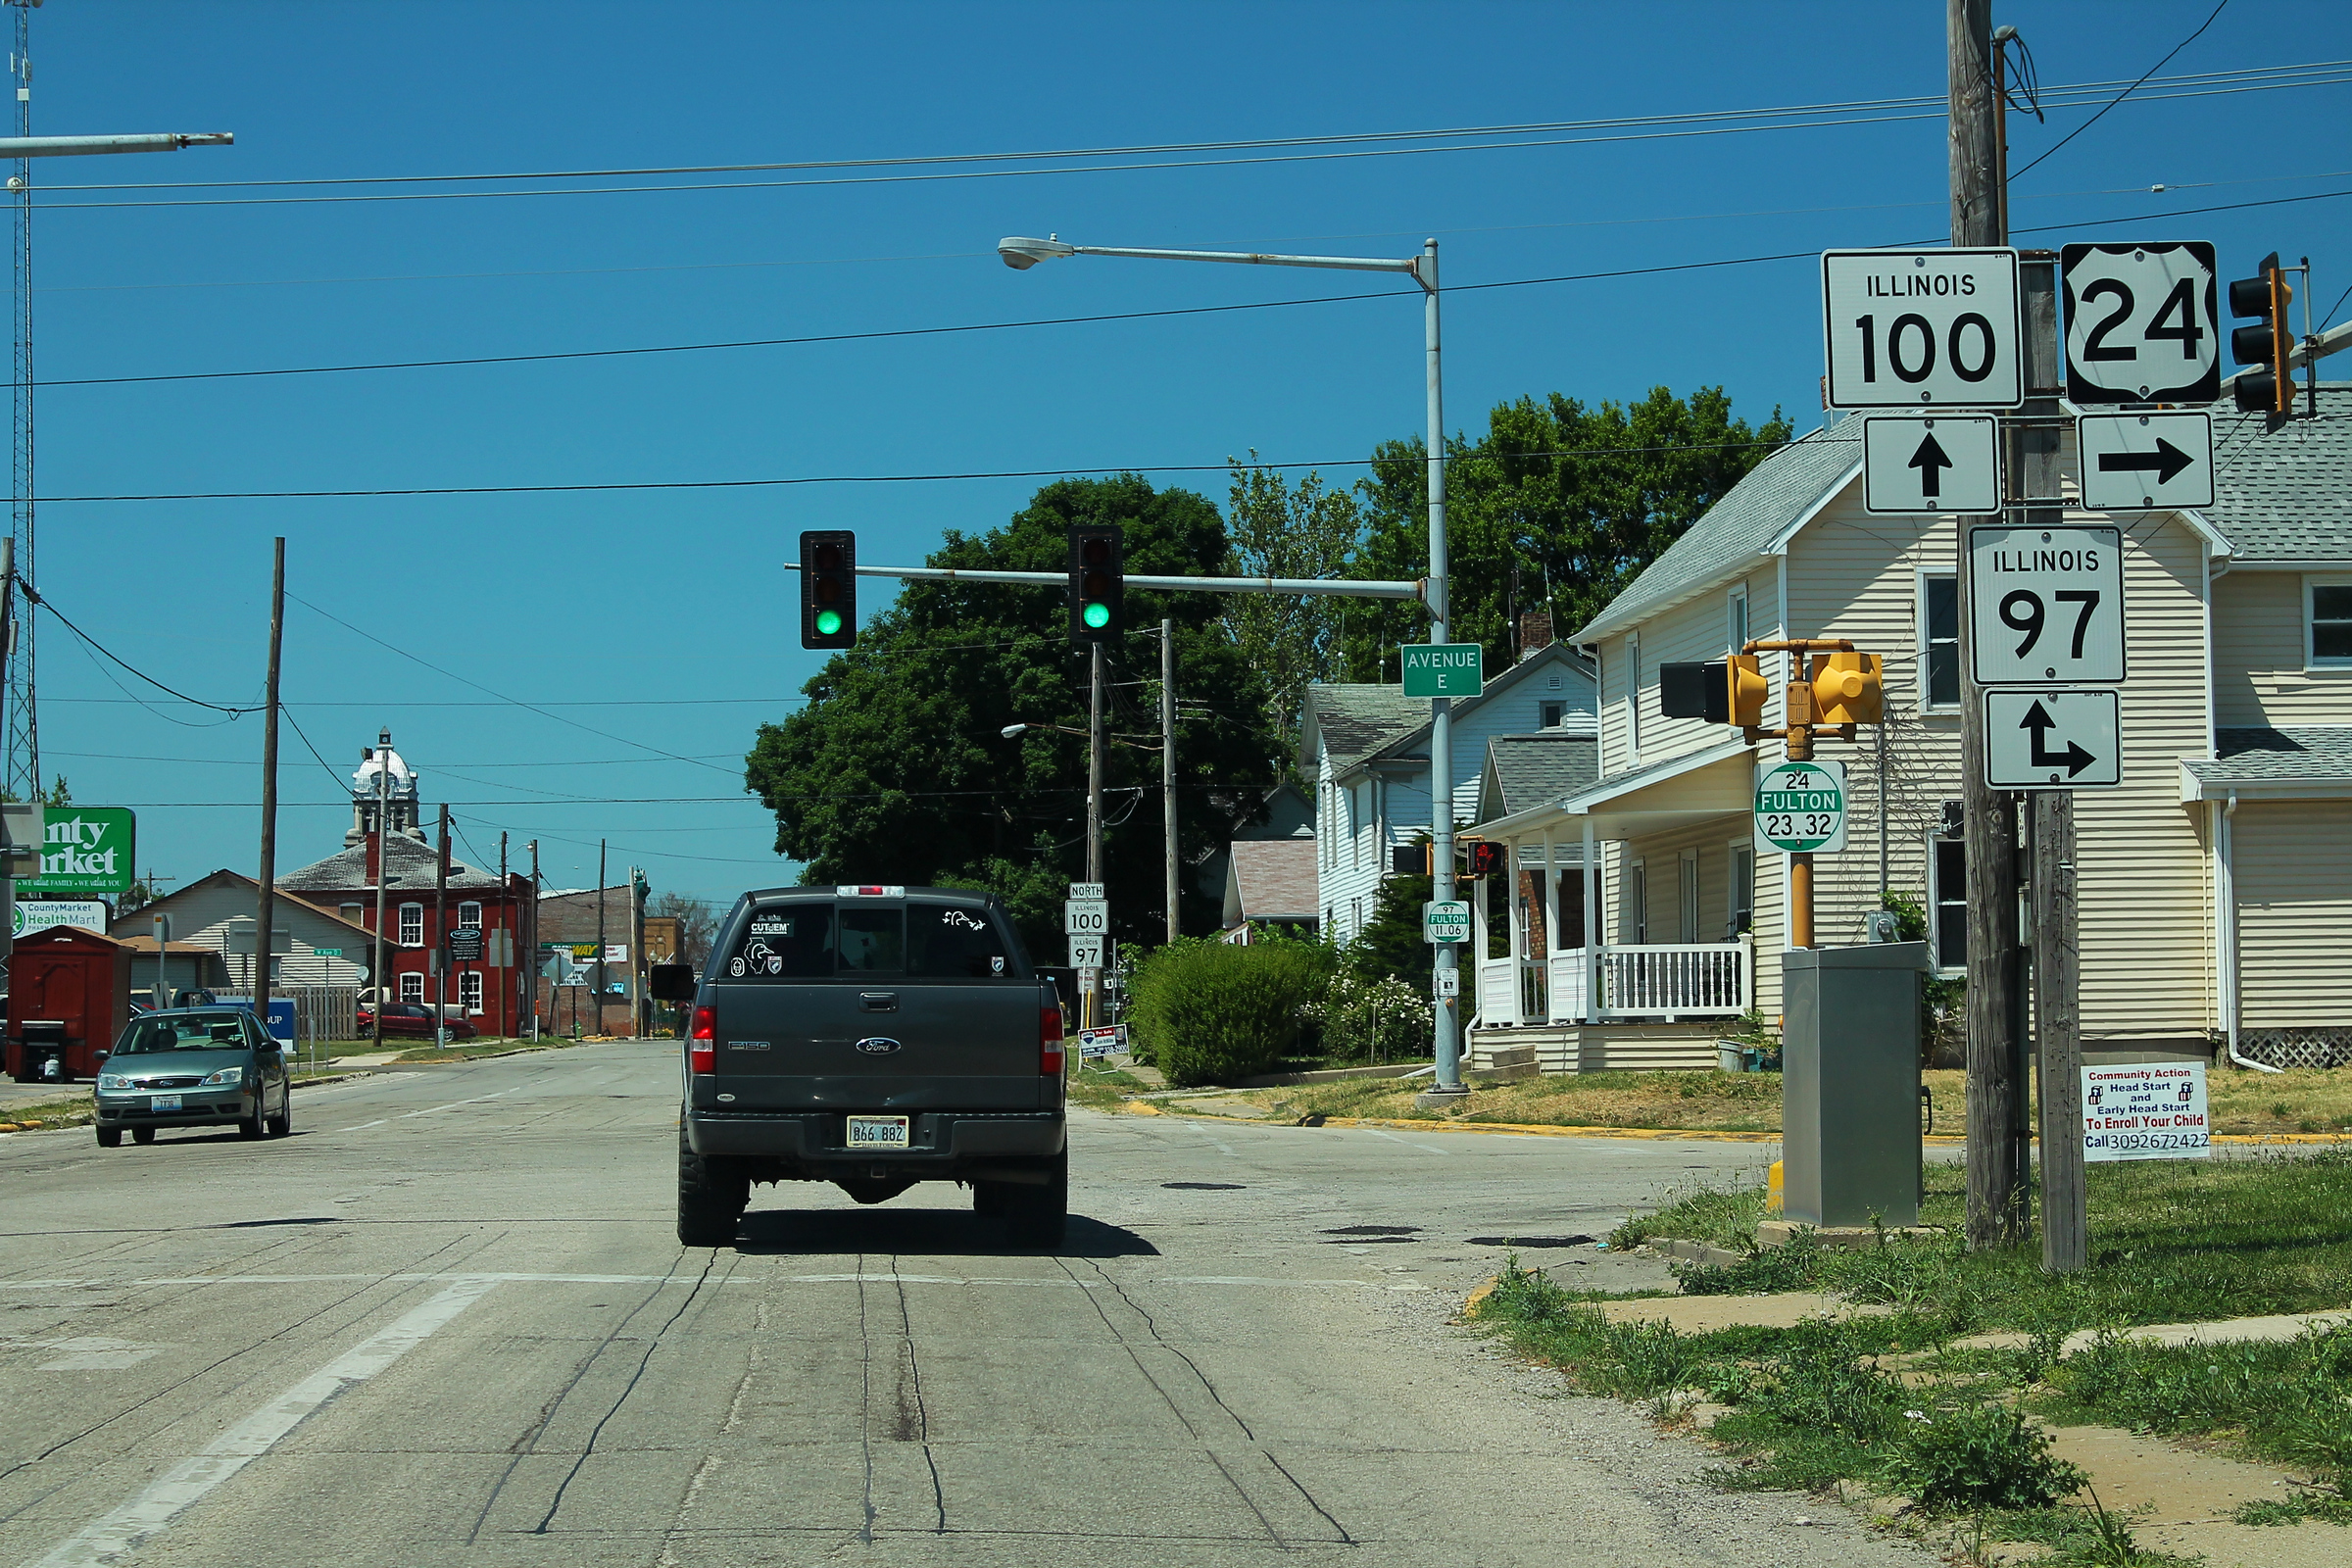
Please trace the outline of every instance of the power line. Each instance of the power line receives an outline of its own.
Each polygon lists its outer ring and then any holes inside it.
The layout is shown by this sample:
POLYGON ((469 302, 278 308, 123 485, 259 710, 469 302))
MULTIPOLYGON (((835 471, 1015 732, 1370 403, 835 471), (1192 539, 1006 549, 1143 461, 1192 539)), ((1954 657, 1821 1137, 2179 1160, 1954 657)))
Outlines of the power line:
POLYGON ((26 583, 20 581, 20 586, 29 601, 45 610, 78 639, 123 670, 158 690, 183 702, 234 717, 261 710, 260 707, 229 707, 191 697, 154 678, 122 659, 86 633, 26 583))
POLYGON ((2220 0, 2204 22, 2138 78, 2123 88, 2089 118, 2008 178, 2014 179, 2030 172, 2098 122, 2112 109, 2121 103, 2190 43, 2203 34, 2230 1, 2220 0))

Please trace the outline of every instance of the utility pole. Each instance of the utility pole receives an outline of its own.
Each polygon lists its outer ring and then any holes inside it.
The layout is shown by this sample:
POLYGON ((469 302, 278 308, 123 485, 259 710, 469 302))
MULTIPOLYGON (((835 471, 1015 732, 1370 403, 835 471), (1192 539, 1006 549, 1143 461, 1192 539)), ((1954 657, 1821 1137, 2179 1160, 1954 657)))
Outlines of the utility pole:
POLYGON ((1180 938, 1178 805, 1176 779, 1174 673, 1175 669, 1171 619, 1162 618, 1161 627, 1161 711, 1163 793, 1163 819, 1165 842, 1166 940, 1172 944, 1180 938))
POLYGON ((450 858, 449 808, 444 803, 439 808, 436 876, 436 900, 435 930, 432 963, 435 979, 435 1031, 437 1048, 447 1048, 446 1002, 449 956, 447 909, 447 881, 450 858))
POLYGON ((270 984, 270 956, 273 951, 274 858, 276 832, 278 725, 284 592, 285 539, 274 539, 270 624, 267 667, 262 792, 262 816, 258 883, 256 977, 252 989, 256 1013, 268 1028, 270 984))
MULTIPOLYGON (((601 1036, 605 1033, 603 1021, 607 981, 606 966, 606 946, 607 932, 605 884, 607 875, 607 841, 600 838, 597 897, 597 949, 594 995, 598 1004, 598 1019, 595 1033, 601 1036)), ((577 1021, 577 1011, 575 1003, 575 1025, 577 1021)))
POLYGON ((509 833, 503 829, 500 836, 501 942, 500 956, 507 961, 490 965, 500 983, 496 990, 496 1017, 502 1038, 512 1038, 511 1021, 505 1009, 509 985, 504 977, 513 964, 513 945, 514 936, 508 863, 509 833))
MULTIPOLYGON (((1102 855, 1102 795, 1105 750, 1103 708, 1105 658, 1102 642, 1091 642, 1091 667, 1086 881, 1099 884, 1103 883, 1102 855)), ((1081 1028, 1098 1028, 1101 969, 1087 970, 1081 1001, 1081 1028)))
POLYGON ((376 765, 375 860, 374 963, 372 967, 375 995, 371 1017, 372 1045, 381 1048, 383 1031, 382 1016, 390 998, 389 952, 385 931, 386 906, 385 890, 388 879, 388 770, 391 748, 388 728, 379 729, 379 741, 375 752, 363 754, 373 758, 376 765))
MULTIPOLYGON (((1438 242, 1427 237, 1416 276, 1425 290, 1425 374, 1428 432, 1426 458, 1428 504, 1430 644, 1439 645, 1448 642, 1449 595, 1445 511, 1446 432, 1443 413, 1438 242)), ((1444 903, 1455 899, 1453 849, 1450 698, 1432 698, 1430 787, 1433 845, 1433 900, 1444 903)), ((1466 1094, 1459 1068, 1459 955, 1456 946, 1441 942, 1434 950, 1437 996, 1433 998, 1434 1082, 1431 1094, 1450 1098, 1466 1094)))
MULTIPOLYGON (((537 940, 541 883, 538 841, 532 840, 526 845, 531 860, 530 882, 531 894, 526 951, 530 954, 531 992, 531 1039, 536 1044, 540 1033, 540 1017, 537 1007, 537 984, 540 946, 537 940)), ((555 988, 551 981, 550 1000, 552 1008, 555 988)))
POLYGON ((643 906, 639 894, 640 868, 633 865, 627 869, 630 910, 630 942, 628 966, 632 1039, 651 1024, 645 1013, 644 991, 644 944, 643 906))
MULTIPOLYGON (((2025 1149, 2020 1133, 2022 1102, 2019 1013, 2022 995, 2018 917, 2017 814, 2013 796, 1988 788, 1984 773, 1982 695, 1971 670, 1967 530, 1972 523, 1996 524, 1999 517, 1958 519, 1956 561, 1962 710, 1962 789, 1968 896, 1967 1055, 1967 1240, 1975 1250, 2022 1241, 2028 1220, 2025 1149)), ((1999 225, 1999 167, 1988 0, 1947 0, 1947 70, 1951 243, 1958 248, 2005 244, 1999 225)))

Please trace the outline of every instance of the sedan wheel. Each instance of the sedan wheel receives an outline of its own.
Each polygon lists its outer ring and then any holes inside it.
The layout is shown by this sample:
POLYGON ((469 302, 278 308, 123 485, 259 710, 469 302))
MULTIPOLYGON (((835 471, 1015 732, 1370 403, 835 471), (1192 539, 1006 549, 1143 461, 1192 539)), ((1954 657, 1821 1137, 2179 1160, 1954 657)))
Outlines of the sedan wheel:
POLYGON ((100 1147, 110 1149, 120 1148, 122 1141, 122 1130, 119 1127, 107 1127, 101 1126, 96 1129, 96 1141, 100 1147))
POLYGON ((281 1109, 277 1115, 269 1119, 268 1130, 270 1137, 281 1138, 291 1135, 291 1098, 289 1085, 282 1092, 281 1109))
POLYGON ((254 1115, 248 1119, 240 1120, 236 1125, 240 1137, 249 1140, 257 1140, 266 1136, 268 1128, 265 1110, 266 1099, 257 1095, 254 1115))
POLYGON ((144 1146, 155 1144, 158 1129, 151 1126, 132 1127, 131 1132, 134 1144, 144 1146))

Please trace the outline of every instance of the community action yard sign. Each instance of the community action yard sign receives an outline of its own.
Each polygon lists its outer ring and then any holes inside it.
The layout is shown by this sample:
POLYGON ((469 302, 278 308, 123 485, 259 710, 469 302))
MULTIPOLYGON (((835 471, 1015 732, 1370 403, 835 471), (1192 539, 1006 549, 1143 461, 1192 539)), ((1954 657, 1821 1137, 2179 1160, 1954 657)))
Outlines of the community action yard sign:
POLYGON ((2210 1157, 2210 1139, 2205 1063, 2196 1061, 2081 1067, 2085 1161, 2210 1157))
POLYGON ((46 808, 39 876, 18 878, 19 893, 115 896, 126 892, 135 878, 135 819, 131 808, 53 807, 46 808))

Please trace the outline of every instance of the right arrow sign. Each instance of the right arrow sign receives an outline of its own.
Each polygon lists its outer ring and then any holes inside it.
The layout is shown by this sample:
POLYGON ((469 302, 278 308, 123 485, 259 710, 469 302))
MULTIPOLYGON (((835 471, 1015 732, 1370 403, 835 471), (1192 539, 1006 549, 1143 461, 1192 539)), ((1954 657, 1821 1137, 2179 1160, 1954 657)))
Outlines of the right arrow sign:
POLYGON ((2120 696, 2114 691, 2022 690, 1984 690, 1986 784, 1995 789, 2041 791, 2113 787, 2120 784, 2120 696))
POLYGON ((2163 508, 2203 508, 2215 505, 2211 416, 2205 413, 2152 412, 2141 414, 2082 415, 2078 422, 2084 509, 2099 512, 2135 511, 2163 508))

